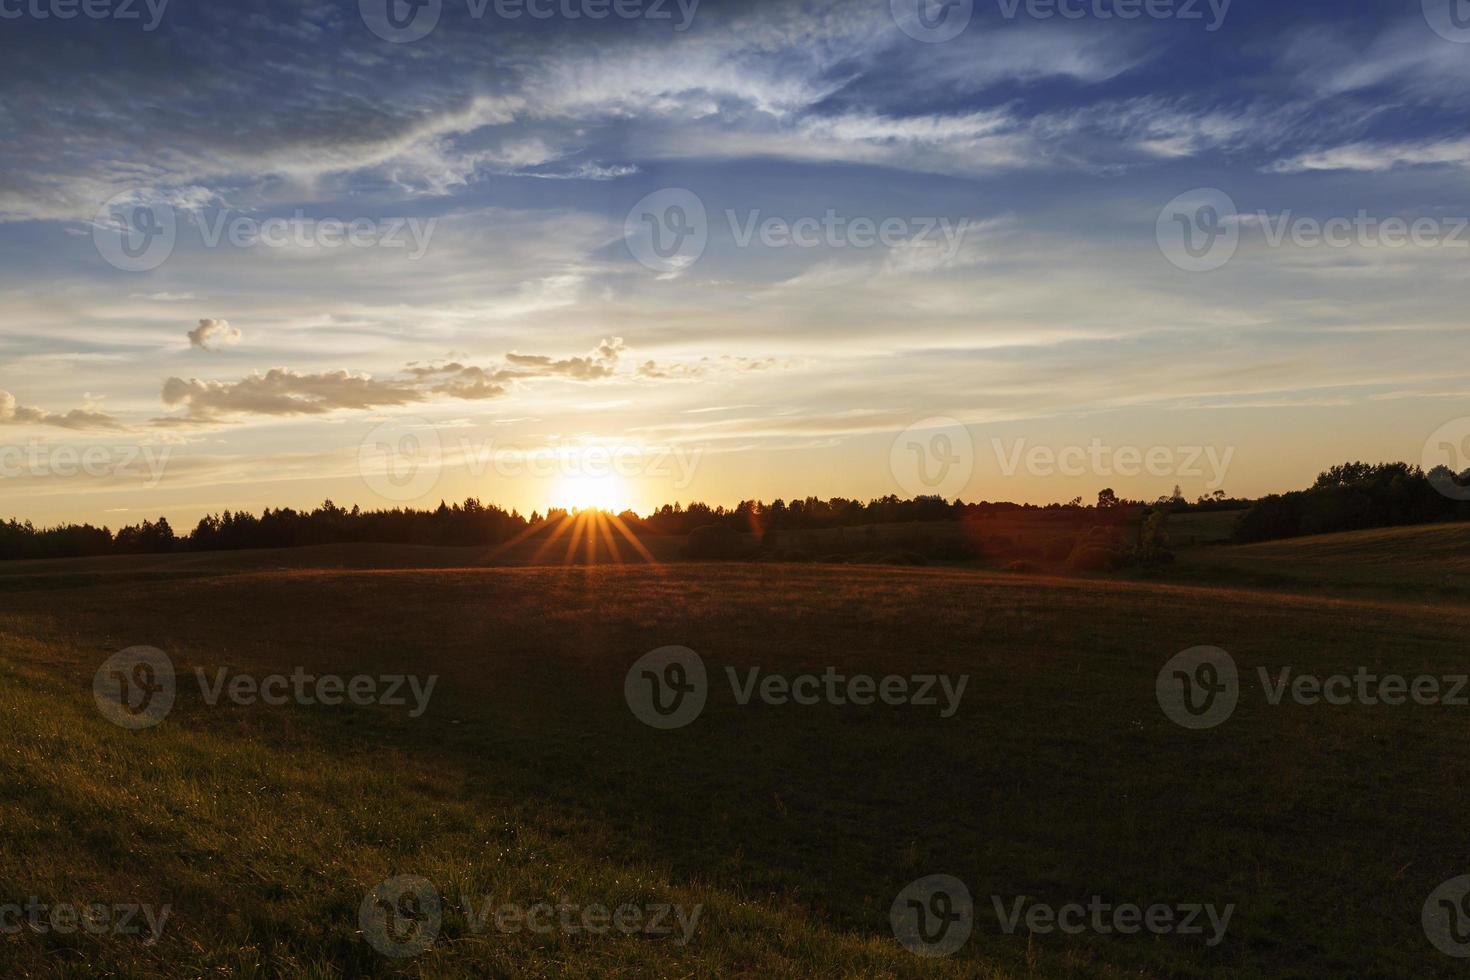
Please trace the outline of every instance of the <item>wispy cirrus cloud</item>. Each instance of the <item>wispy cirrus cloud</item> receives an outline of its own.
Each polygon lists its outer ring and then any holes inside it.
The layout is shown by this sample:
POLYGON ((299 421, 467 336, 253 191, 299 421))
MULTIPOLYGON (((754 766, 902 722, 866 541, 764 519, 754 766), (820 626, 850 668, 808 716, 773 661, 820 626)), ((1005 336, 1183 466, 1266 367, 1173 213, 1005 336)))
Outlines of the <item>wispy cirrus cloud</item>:
POLYGON ((1270 169, 1283 173, 1338 170, 1381 172, 1402 166, 1444 165, 1470 168, 1470 138, 1388 142, 1356 142, 1309 152, 1275 162, 1270 169))

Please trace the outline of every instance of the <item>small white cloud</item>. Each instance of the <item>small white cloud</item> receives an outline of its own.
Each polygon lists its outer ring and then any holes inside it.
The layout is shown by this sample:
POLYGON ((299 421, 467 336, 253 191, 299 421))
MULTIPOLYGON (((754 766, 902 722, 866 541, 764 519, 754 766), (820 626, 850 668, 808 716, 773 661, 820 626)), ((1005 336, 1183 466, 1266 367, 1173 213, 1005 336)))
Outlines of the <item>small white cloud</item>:
POLYGON ((187 332, 191 347, 204 350, 213 350, 228 346, 233 346, 240 341, 242 334, 238 328, 232 327, 225 319, 201 318, 196 328, 187 332))

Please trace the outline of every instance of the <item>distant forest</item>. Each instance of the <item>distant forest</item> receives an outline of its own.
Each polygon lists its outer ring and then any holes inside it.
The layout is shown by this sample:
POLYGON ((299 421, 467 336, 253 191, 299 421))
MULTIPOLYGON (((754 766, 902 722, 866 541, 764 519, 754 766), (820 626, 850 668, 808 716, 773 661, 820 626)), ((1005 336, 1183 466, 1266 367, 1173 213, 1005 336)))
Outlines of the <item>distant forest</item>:
MULTIPOLYGON (((628 510, 617 516, 634 531, 681 536, 703 527, 754 533, 942 521, 976 521, 1011 515, 1078 525, 1112 526, 1142 523, 1150 514, 1229 510, 1243 511, 1233 536, 1243 542, 1365 528, 1470 519, 1470 490, 1470 471, 1458 476, 1442 467, 1428 474, 1406 463, 1367 464, 1354 461, 1321 473, 1311 488, 1252 501, 1227 497, 1220 491, 1189 502, 1178 489, 1153 501, 1126 500, 1104 488, 1090 505, 1077 498, 1066 504, 1033 505, 1004 502, 950 502, 934 496, 903 499, 890 495, 865 502, 843 498, 743 501, 732 509, 700 503, 665 505, 644 518, 628 510)), ((568 511, 556 509, 526 516, 471 498, 453 505, 442 503, 434 510, 345 510, 328 500, 314 510, 267 509, 260 515, 230 511, 202 518, 191 531, 179 535, 165 518, 112 530, 87 524, 41 528, 13 520, 0 524, 0 560, 292 547, 345 543, 487 546, 508 542, 541 524, 566 520, 568 511)))
POLYGON ((1426 474, 1418 467, 1403 463, 1375 464, 1355 462, 1332 467, 1320 474, 1309 489, 1267 496, 1255 501, 1234 529, 1234 540, 1243 543, 1341 531, 1470 519, 1470 469, 1458 475, 1442 465, 1426 474))

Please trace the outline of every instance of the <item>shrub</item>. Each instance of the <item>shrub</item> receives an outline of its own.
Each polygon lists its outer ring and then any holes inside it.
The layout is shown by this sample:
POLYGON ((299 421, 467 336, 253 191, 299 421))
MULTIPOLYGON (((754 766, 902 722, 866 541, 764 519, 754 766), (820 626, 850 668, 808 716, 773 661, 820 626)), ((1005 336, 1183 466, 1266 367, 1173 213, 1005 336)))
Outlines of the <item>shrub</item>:
POLYGON ((740 557, 743 550, 742 536, 732 529, 719 525, 707 525, 693 529, 689 534, 684 547, 685 557, 696 559, 731 559, 740 557))
POLYGON ((1093 543, 1083 542, 1078 545, 1069 556, 1067 560, 1067 567, 1074 571, 1110 571, 1122 565, 1121 555, 1111 549, 1093 543))
POLYGON ((1076 544, 1075 539, 1055 539, 1044 546, 1044 558, 1049 561, 1062 561, 1068 558, 1074 549, 1076 544))

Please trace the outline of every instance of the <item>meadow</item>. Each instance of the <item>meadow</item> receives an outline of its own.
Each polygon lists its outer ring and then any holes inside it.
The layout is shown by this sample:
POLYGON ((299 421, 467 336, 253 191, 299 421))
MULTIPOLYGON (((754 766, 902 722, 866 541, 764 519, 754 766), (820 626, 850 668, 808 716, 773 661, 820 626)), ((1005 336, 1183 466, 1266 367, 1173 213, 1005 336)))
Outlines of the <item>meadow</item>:
POLYGON ((1271 702, 1256 670, 1442 676, 1470 671, 1461 594, 1406 588, 1404 581, 1462 581, 1464 525, 1183 553, 1173 579, 1033 574, 983 568, 732 562, 481 567, 463 550, 358 547, 13 563, 0 567, 0 901, 140 903, 170 911, 158 938, 23 929, 0 937, 9 976, 516 976, 1440 977, 1462 970, 1427 939, 1420 912, 1437 885, 1470 871, 1456 797, 1470 779, 1470 707, 1271 702), (954 714, 921 704, 741 703, 726 673, 966 676, 954 714), (193 670, 209 677, 325 674, 436 677, 422 714, 408 706, 210 701, 193 670), (1007 929, 995 906, 1084 903, 1232 907, 1223 936, 1007 929), (1183 728, 1162 711, 1155 680, 1170 657, 1200 644, 1224 648, 1240 667, 1239 703, 1227 721, 1206 731, 1183 728), (155 726, 130 731, 105 720, 94 697, 94 677, 107 657, 138 644, 164 650, 179 675, 173 709, 155 726), (629 668, 650 651, 673 644, 696 651, 710 670, 708 703, 688 726, 663 731, 642 722, 624 697, 629 668), (973 933, 951 957, 926 959, 896 941, 889 909, 910 882, 939 873, 963 881, 974 900, 973 933), (428 879, 442 901, 434 941, 416 955, 386 956, 365 935, 363 907, 375 885, 404 874, 428 879), (688 933, 532 931, 483 910, 540 905, 699 909, 688 933), (1381 587, 1309 588, 1313 564, 1376 577, 1381 587))
POLYGON ((1226 548, 1199 548, 1182 550, 1179 575, 1251 584, 1257 587, 1370 595, 1382 594, 1424 599, 1441 598, 1463 600, 1470 597, 1470 524, 1456 523, 1379 529, 1302 537, 1226 548))

